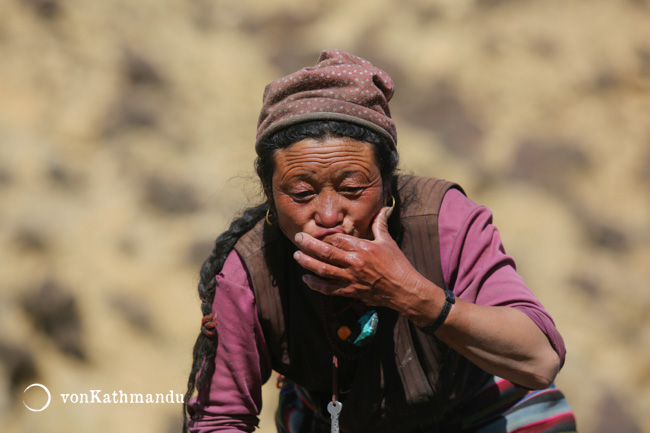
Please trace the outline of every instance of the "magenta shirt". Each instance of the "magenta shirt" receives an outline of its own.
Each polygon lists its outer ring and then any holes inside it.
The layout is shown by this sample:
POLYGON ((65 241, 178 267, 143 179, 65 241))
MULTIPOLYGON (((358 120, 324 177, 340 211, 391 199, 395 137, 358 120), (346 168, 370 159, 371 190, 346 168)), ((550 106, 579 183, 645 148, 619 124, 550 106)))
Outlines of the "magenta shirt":
MULTIPOLYGON (((217 321, 218 342, 214 373, 209 389, 203 390, 189 403, 196 413, 190 424, 190 431, 199 433, 216 432, 253 432, 257 423, 257 418, 262 406, 261 388, 271 375, 270 359, 258 318, 254 296, 243 263, 234 249, 229 255, 219 276, 213 308, 217 321)), ((444 196, 439 215, 439 233, 443 276, 448 288, 458 297, 472 303, 489 306, 510 306, 527 314, 548 337, 563 365, 566 353, 563 340, 550 316, 516 272, 514 260, 505 253, 497 228, 492 223, 492 214, 487 208, 477 205, 457 190, 451 189, 444 196)))

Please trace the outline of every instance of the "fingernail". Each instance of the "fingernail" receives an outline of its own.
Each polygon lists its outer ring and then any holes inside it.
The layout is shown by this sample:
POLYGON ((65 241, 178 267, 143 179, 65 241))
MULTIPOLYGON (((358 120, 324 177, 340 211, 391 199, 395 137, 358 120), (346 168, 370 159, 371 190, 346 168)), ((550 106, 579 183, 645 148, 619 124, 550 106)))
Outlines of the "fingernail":
POLYGON ((296 251, 293 255, 294 259, 298 261, 299 261, 301 257, 301 253, 300 251, 296 251))
POLYGON ((303 239, 303 234, 301 233, 297 233, 294 237, 294 239, 297 244, 301 244, 303 239))
POLYGON ((386 211, 385 216, 386 214, 386 219, 389 219, 391 216, 394 210, 394 207, 391 207, 386 211))

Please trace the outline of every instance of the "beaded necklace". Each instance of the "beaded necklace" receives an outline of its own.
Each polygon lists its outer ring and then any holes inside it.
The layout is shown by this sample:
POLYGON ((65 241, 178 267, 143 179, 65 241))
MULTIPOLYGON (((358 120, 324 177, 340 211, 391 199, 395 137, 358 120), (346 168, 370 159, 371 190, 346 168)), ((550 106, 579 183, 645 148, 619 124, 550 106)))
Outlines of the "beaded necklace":
POLYGON ((376 332, 378 321, 378 316, 376 311, 367 309, 364 304, 359 301, 352 301, 335 313, 330 312, 332 309, 332 296, 327 297, 327 301, 329 301, 329 307, 326 305, 326 296, 320 296, 320 304, 324 331, 330 347, 335 355, 351 360, 355 360, 365 353, 367 346, 376 332), (348 319, 348 324, 340 324, 341 316, 351 310, 356 310, 358 319, 348 319), (332 333, 332 328, 336 329, 336 334, 332 333))
POLYGON ((356 360, 366 352, 368 344, 376 333, 378 321, 378 314, 373 310, 369 310, 364 306, 365 312, 352 326, 340 325, 334 321, 334 328, 338 328, 336 333, 338 338, 334 338, 330 324, 331 319, 336 319, 351 309, 360 310, 361 302, 354 300, 350 302, 336 313, 331 313, 333 300, 332 296, 327 297, 330 305, 328 309, 324 296, 320 296, 320 304, 324 330, 329 344, 333 352, 332 361, 332 399, 327 408, 330 414, 333 432, 338 432, 338 418, 343 406, 339 399, 339 382, 338 377, 339 357, 352 361, 356 360), (343 349, 345 345, 354 350, 352 353, 343 349))

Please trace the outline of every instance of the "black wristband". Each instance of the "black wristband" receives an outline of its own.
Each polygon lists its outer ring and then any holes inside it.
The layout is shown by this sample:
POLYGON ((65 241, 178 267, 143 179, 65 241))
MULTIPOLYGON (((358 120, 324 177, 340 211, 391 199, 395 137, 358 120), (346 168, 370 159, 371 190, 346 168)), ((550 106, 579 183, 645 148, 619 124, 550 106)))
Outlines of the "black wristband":
POLYGON ((453 292, 449 290, 445 290, 445 303, 441 312, 435 320, 430 324, 426 326, 422 327, 418 327, 421 331, 427 334, 432 334, 443 324, 447 317, 450 311, 452 306, 455 302, 455 297, 453 292))

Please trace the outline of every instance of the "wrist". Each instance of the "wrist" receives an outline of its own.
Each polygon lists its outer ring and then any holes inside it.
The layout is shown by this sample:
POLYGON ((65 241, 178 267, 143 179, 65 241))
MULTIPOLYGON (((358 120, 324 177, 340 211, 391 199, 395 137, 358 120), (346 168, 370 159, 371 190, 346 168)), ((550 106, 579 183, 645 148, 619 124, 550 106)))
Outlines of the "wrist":
POLYGON ((445 301, 443 305, 442 309, 435 319, 429 323, 423 326, 418 326, 419 330, 423 332, 430 335, 434 334, 437 329, 444 323, 448 316, 450 312, 452 307, 455 303, 455 296, 453 292, 449 290, 443 289, 445 296, 445 301))
POLYGON ((425 327, 434 322, 446 305, 445 291, 440 287, 421 276, 416 278, 401 287, 409 288, 404 290, 405 295, 402 299, 401 305, 395 309, 403 315, 410 321, 418 327, 425 327))

